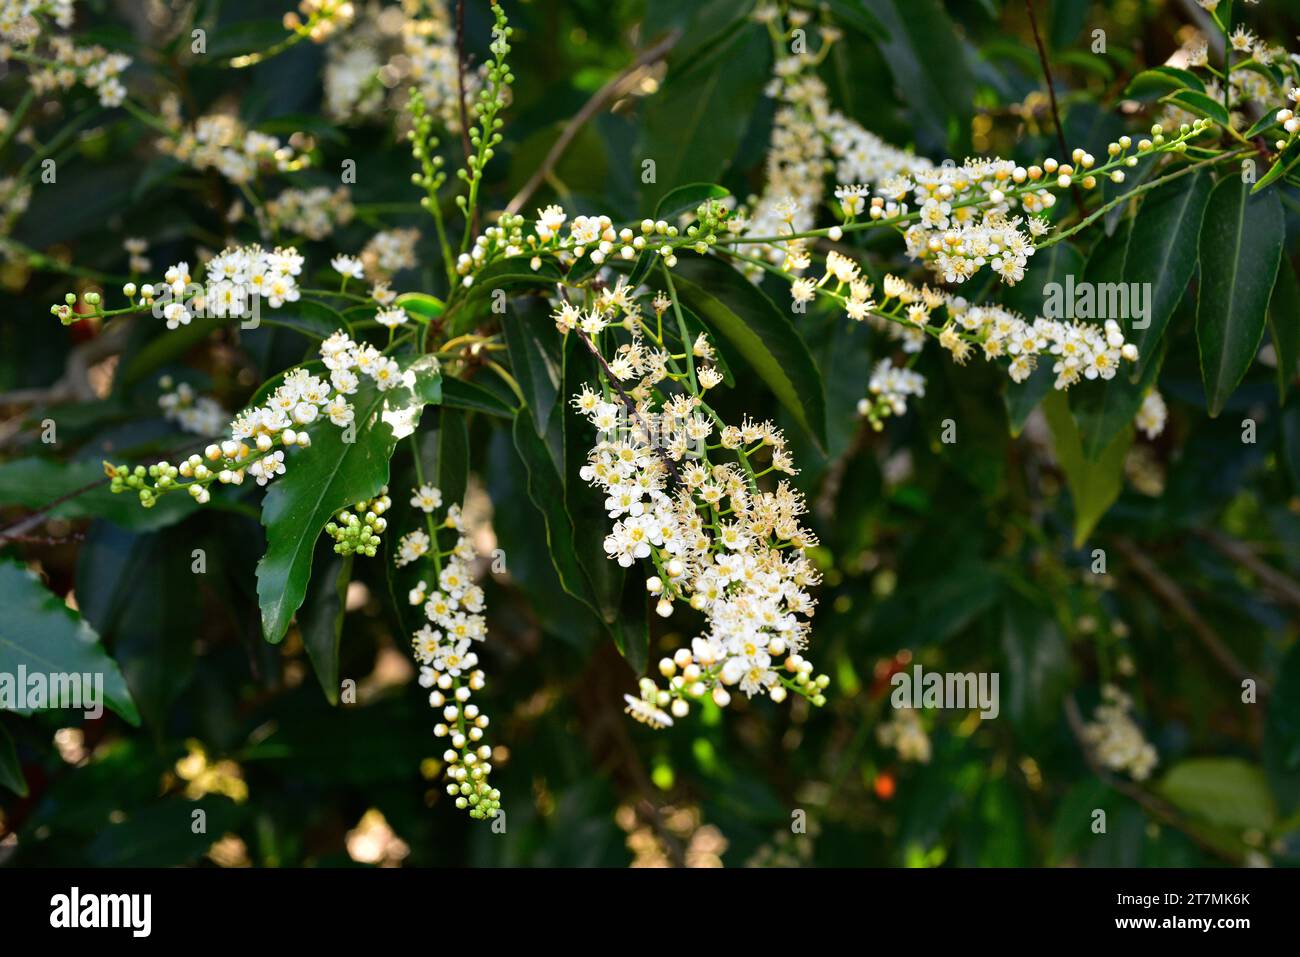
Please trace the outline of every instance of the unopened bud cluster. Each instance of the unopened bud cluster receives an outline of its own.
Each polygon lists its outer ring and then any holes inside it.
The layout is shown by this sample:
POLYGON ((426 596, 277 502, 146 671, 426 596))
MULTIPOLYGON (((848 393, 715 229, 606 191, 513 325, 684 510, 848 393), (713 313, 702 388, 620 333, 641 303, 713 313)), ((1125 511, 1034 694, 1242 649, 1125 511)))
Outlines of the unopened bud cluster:
POLYGON ((362 554, 367 557, 375 557, 380 541, 380 536, 386 528, 387 523, 383 516, 392 505, 385 485, 377 497, 356 503, 352 509, 341 510, 331 522, 326 525, 324 532, 335 540, 334 551, 342 555, 362 554))

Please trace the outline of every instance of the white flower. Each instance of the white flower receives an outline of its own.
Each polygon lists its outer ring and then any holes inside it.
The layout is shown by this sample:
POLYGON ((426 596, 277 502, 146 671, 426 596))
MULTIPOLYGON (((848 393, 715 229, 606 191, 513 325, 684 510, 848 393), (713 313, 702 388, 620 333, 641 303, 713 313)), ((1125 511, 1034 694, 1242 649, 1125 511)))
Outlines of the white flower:
POLYGON ((412 506, 420 509, 426 513, 430 513, 442 506, 441 490, 431 485, 425 483, 415 490, 410 502, 412 506))
POLYGON ((394 308, 381 310, 376 314, 375 319, 379 324, 388 328, 392 329, 407 322, 408 318, 407 314, 403 308, 398 307, 394 308))
POLYGON ((1145 397, 1134 419, 1134 425, 1150 439, 1155 439, 1162 433, 1165 427, 1167 418, 1167 407, 1159 391, 1151 390, 1145 397))
POLYGON ((340 254, 332 258, 331 263, 332 267, 343 277, 354 279, 362 278, 364 271, 363 265, 360 259, 347 255, 340 254))

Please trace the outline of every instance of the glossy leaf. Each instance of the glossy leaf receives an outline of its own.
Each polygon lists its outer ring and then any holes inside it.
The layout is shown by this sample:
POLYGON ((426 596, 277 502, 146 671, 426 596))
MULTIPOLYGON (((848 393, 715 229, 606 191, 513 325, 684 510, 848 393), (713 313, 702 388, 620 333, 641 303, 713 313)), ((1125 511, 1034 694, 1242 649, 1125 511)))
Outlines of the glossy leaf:
POLYGON ((1291 383, 1295 377, 1300 356, 1300 284, 1288 259, 1284 257, 1280 264, 1268 310, 1268 325, 1276 357, 1279 404, 1284 403, 1291 383))
POLYGON ((1281 206, 1275 191, 1248 197, 1246 186, 1235 176, 1228 176, 1216 186, 1211 195, 1200 234, 1201 281, 1198 299, 1197 332, 1202 374, 1210 416, 1217 416, 1254 360, 1265 327, 1268 305, 1282 253, 1285 230, 1281 206))
POLYGON ((506 403, 493 392, 474 382, 455 378, 444 378, 442 382, 442 406, 480 412, 499 417, 510 419, 514 417, 515 409, 506 403))
POLYGON ((1166 101, 1196 115, 1210 119, 1220 126, 1225 127, 1229 125, 1228 113, 1222 103, 1203 92, 1188 89, 1178 91, 1166 97, 1166 101))
POLYGON ((1169 66, 1160 66, 1142 71, 1130 81, 1123 94, 1127 98, 1145 100, 1154 99, 1171 91, 1189 90, 1205 94, 1205 85, 1195 74, 1187 70, 1169 66))
POLYGON ((684 214, 693 212, 707 200, 724 198, 732 194, 724 187, 711 183, 691 183, 671 189, 659 200, 654 211, 654 218, 663 220, 675 225, 677 218, 684 214))
POLYGON ((657 200, 675 184, 694 181, 713 182, 719 179, 735 154, 768 80, 770 64, 770 39, 759 24, 742 22, 722 36, 711 48, 695 59, 683 59, 679 51, 669 62, 669 71, 661 90, 646 106, 643 141, 638 155, 654 163, 654 179, 643 188, 646 200, 657 200))
POLYGON ((201 620, 201 588, 208 575, 217 575, 216 552, 194 529, 195 522, 149 534, 132 534, 109 523, 97 522, 91 527, 79 557, 75 592, 83 617, 111 647, 141 715, 149 726, 164 726, 172 705, 188 688, 195 666, 195 636, 201 620), (194 548, 203 549, 204 573, 193 572, 194 548), (213 554, 213 568, 207 568, 208 552, 213 554))
POLYGON ((1140 253, 1127 258, 1124 270, 1124 281, 1150 291, 1145 296, 1149 311, 1146 327, 1138 329, 1129 324, 1125 336, 1139 347, 1139 358, 1129 377, 1134 378, 1143 373, 1195 271, 1200 233, 1211 190, 1211 183, 1208 174, 1196 173, 1154 189, 1145 197, 1134 221, 1129 246, 1140 253))
POLYGON ((388 480, 388 463, 396 441, 389 425, 380 419, 386 395, 367 382, 352 399, 355 412, 355 442, 344 442, 345 431, 327 423, 313 431, 313 446, 287 454, 286 474, 272 482, 263 503, 262 522, 267 532, 267 551, 257 568, 258 590, 265 639, 273 643, 280 641, 306 594, 317 537, 337 510, 376 495, 388 480))
POLYGON ((334 552, 332 540, 324 537, 317 543, 310 583, 299 617, 299 624, 303 643, 325 696, 331 704, 338 705, 340 693, 339 670, 340 642, 346 608, 346 596, 351 577, 354 555, 343 556, 334 552))
POLYGON ((15 683, 21 666, 27 674, 57 675, 69 674, 102 676, 103 704, 132 724, 139 724, 140 716, 118 666, 105 652, 93 628, 46 588, 36 575, 15 561, 0 558, 0 605, 5 610, 0 619, 0 675, 10 676, 15 683))
POLYGON ((1042 405, 1053 436, 1053 444, 1058 464, 1066 478, 1074 508, 1073 544, 1075 548, 1081 547, 1104 514, 1118 497, 1123 485, 1125 457, 1134 437, 1132 426, 1128 427, 1115 436, 1094 461, 1084 454, 1083 438, 1070 412, 1067 398, 1062 392, 1053 392, 1042 405))
POLYGON ((781 310, 761 290, 730 266, 703 257, 683 256, 673 273, 673 281, 680 297, 714 334, 724 337, 745 360, 802 427, 824 448, 826 442, 824 385, 810 353, 788 313, 781 310))
POLYGON ((509 303, 506 311, 500 318, 509 353, 511 369, 527 399, 527 406, 539 435, 544 435, 559 393, 561 374, 560 337, 548 315, 549 310, 545 301, 537 298, 520 298, 509 303))

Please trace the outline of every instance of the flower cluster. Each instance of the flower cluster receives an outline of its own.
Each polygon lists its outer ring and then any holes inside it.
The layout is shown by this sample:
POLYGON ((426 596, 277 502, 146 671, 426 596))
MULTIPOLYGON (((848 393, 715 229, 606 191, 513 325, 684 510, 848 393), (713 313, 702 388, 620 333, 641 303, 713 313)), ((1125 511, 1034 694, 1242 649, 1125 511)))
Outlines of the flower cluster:
MULTIPOLYGON (((472 564, 477 556, 458 505, 451 505, 441 523, 436 523, 431 513, 441 507, 442 493, 435 486, 416 488, 413 500, 425 512, 428 532, 420 532, 425 545, 417 557, 429 562, 435 587, 431 590, 424 579, 408 595, 411 605, 421 605, 428 622, 412 636, 413 651, 420 666, 419 683, 430 690, 429 706, 440 710, 442 719, 433 729, 436 737, 449 739, 450 746, 444 753, 448 794, 455 798, 455 805, 479 820, 494 817, 500 807, 500 792, 490 784, 492 750, 482 739, 490 720, 470 698, 485 685, 485 677, 473 648, 487 637, 483 588, 474 583, 472 564), (445 553, 438 545, 438 533, 443 530, 455 530, 456 544, 445 553)), ((402 553, 397 560, 398 566, 409 564, 402 553)))
POLYGON ((183 430, 203 436, 218 436, 224 429, 230 415, 220 404, 210 397, 197 395, 188 383, 175 384, 169 375, 158 380, 163 393, 159 398, 158 403, 166 419, 176 422, 183 430))
POLYGON ((351 0, 300 0, 297 13, 292 12, 285 15, 283 22, 286 29, 307 37, 313 42, 323 43, 336 33, 347 28, 354 20, 356 13, 355 3, 351 0))
POLYGON ((340 330, 321 343, 320 355, 330 374, 327 382, 301 367, 292 369, 262 405, 242 411, 229 425, 230 438, 207 446, 202 455, 193 454, 176 466, 164 460, 150 467, 104 464, 113 492, 136 491, 145 507, 154 505, 159 495, 181 487, 201 504, 210 500, 209 486, 214 483, 240 485, 248 476, 264 486, 286 472, 285 450, 296 446, 305 448, 311 445, 310 429, 321 419, 326 419, 341 429, 353 425, 356 412, 348 398, 357 393, 363 377, 370 379, 381 392, 399 385, 404 379, 398 363, 369 344, 356 344, 340 330))
POLYGON ((415 268, 417 264, 415 249, 421 236, 418 228, 398 228, 377 232, 363 248, 359 257, 366 277, 372 281, 386 280, 402 270, 415 268))
MULTIPOLYGON (((655 572, 645 583, 660 616, 670 617, 680 599, 707 618, 703 633, 658 666, 668 685, 662 689, 647 679, 638 698, 627 696, 628 713, 657 728, 689 713, 690 702, 709 694, 719 707, 730 703, 732 686, 747 695, 764 694, 779 702, 793 691, 820 705, 829 678, 812 675, 812 664, 803 657, 815 604, 808 592, 821 578, 804 551, 817 541, 798 521, 806 508, 801 495, 782 479, 773 491, 761 488, 757 480, 760 474, 796 472, 782 434, 774 425, 746 420, 740 425, 727 425, 703 402, 694 378, 681 373, 672 354, 640 318, 640 306, 621 284, 585 312, 563 303, 554 315, 558 330, 581 336, 588 345, 621 311, 626 324, 641 327, 601 365, 622 403, 586 386, 571 401, 597 430, 597 441, 579 475, 604 493, 607 512, 614 524, 603 545, 608 556, 624 567, 649 559, 655 572), (710 462, 710 447, 734 457, 734 462, 710 462), (759 474, 753 467, 760 455, 770 462, 759 474), (685 391, 667 391, 672 380, 687 385, 685 391)), ((712 354, 704 337, 690 346, 692 356, 712 354)), ((671 301, 656 296, 655 310, 661 314, 671 301)))
POLYGON ((873 370, 868 385, 869 398, 861 399, 858 404, 858 413, 870 421, 876 430, 883 428, 883 418, 890 416, 900 416, 905 413, 908 396, 924 397, 925 393, 925 379, 922 375, 907 367, 894 366, 889 359, 879 361, 873 370))
MULTIPOLYGON (((823 44, 817 55, 807 50, 790 56, 782 43, 775 46, 779 54, 772 79, 765 92, 777 102, 766 161, 764 192, 755 203, 748 226, 755 235, 774 235, 785 225, 793 232, 805 231, 815 225, 816 212, 823 199, 825 178, 830 165, 827 157, 828 143, 822 133, 828 126, 832 113, 824 84, 816 75, 815 68, 825 56, 835 35, 823 31, 823 44)), ((775 30, 775 11, 765 7, 754 14, 775 30)), ((791 26, 798 28, 807 23, 807 12, 795 10, 790 15, 791 26)))
POLYGON ((385 485, 376 497, 356 503, 351 509, 340 510, 331 522, 325 526, 325 533, 335 540, 334 552, 343 555, 361 554, 371 558, 376 554, 380 537, 387 524, 383 516, 392 505, 385 485))
MULTIPOLYGON (((119 107, 125 100, 127 91, 119 76, 133 63, 131 58, 119 52, 111 52, 99 45, 77 46, 70 37, 52 36, 41 57, 25 57, 33 67, 28 79, 32 89, 39 94, 69 89, 79 82, 97 93, 100 104, 105 107, 119 107)), ((14 6, 13 0, 8 0, 0 14, 0 34, 4 34, 4 21, 9 18, 9 7, 14 6)), ((15 54, 6 47, 0 48, 0 63, 15 54)), ((17 2, 16 7, 40 7, 45 5, 17 2)), ((20 19, 17 29, 21 33, 25 30, 20 19)))
POLYGON ((277 247, 269 251, 255 244, 241 247, 227 247, 203 264, 206 285, 195 283, 187 261, 176 263, 166 270, 162 284, 145 284, 139 288, 140 306, 153 306, 160 299, 167 328, 173 330, 190 323, 194 316, 237 317, 253 314, 263 300, 274 309, 301 298, 296 279, 301 273, 304 260, 295 247, 277 247))
POLYGON ((1 0, 0 5, 0 41, 18 46, 27 46, 35 42, 41 34, 43 17, 51 19, 64 29, 71 27, 74 17, 73 0, 1 0))
POLYGON ((1084 740, 1101 764, 1110 770, 1126 772, 1135 780, 1146 780, 1159 758, 1154 747, 1144 739, 1142 732, 1130 716, 1133 700, 1118 688, 1108 684, 1102 690, 1102 701, 1094 710, 1094 721, 1086 724, 1083 730, 1084 740))
POLYGON ((248 184, 265 172, 292 172, 309 165, 309 156, 284 143, 277 137, 250 129, 238 118, 230 114, 215 113, 200 117, 191 128, 183 126, 178 115, 165 108, 163 114, 175 131, 172 136, 162 137, 157 141, 159 151, 200 170, 213 169, 234 184, 248 184))
POLYGON ((355 211, 347 187, 341 186, 332 190, 326 187, 317 187, 305 190, 294 188, 286 189, 265 204, 268 228, 277 234, 283 232, 317 241, 325 239, 337 228, 351 222, 355 211))
MULTIPOLYGON (((879 289, 861 277, 859 267, 847 257, 833 251, 827 257, 827 272, 818 280, 806 277, 792 281, 792 296, 796 302, 807 301, 820 294, 841 304, 849 317, 888 329, 902 341, 904 352, 919 352, 927 338, 934 338, 960 365, 978 349, 987 360, 1008 358, 1007 372, 1013 381, 1022 382, 1033 372, 1041 358, 1052 362, 1055 389, 1065 390, 1082 380, 1113 379, 1123 362, 1137 361, 1139 354, 1136 345, 1126 341, 1120 325, 1112 319, 1102 325, 1037 318, 1031 321, 996 304, 973 305, 961 297, 927 287, 919 287, 887 273, 879 289)), ((878 424, 880 415, 901 414, 907 395, 923 395, 924 383, 919 375, 882 364, 876 367, 869 390, 872 394, 858 409, 878 424)))
POLYGON ((894 748, 902 761, 928 764, 932 754, 931 742, 921 722, 919 711, 911 708, 900 708, 895 710, 891 719, 878 725, 876 729, 877 739, 882 746, 894 748))
POLYGON ((13 177, 0 178, 0 236, 8 235, 17 221, 25 212, 29 204, 32 191, 32 186, 13 177))
MULTIPOLYGON (((599 265, 612 257, 630 261, 647 248, 654 248, 669 268, 676 266, 675 243, 663 241, 679 237, 679 228, 662 220, 643 219, 638 228, 616 227, 609 215, 577 216, 570 221, 567 213, 560 205, 553 204, 538 211, 533 228, 526 231, 524 217, 503 215, 495 226, 490 227, 477 237, 469 252, 459 256, 455 268, 466 286, 472 284, 474 274, 487 264, 501 258, 529 256, 532 270, 540 269, 544 255, 569 268, 586 256, 592 264, 599 265)), ((707 248, 707 242, 700 240, 700 252, 707 248)))
POLYGON ((1149 439, 1154 439, 1163 433, 1167 418, 1167 406, 1161 394, 1154 389, 1146 394, 1134 418, 1134 425, 1149 439))
MULTIPOLYGON (((323 78, 326 114, 341 122, 360 122, 381 119, 386 109, 397 110, 401 104, 398 92, 413 86, 444 128, 455 133, 460 129, 457 56, 454 30, 445 4, 439 0, 404 0, 401 6, 368 7, 347 36, 331 43, 323 78)), ((466 97, 474 97, 483 82, 479 71, 467 71, 464 80, 466 97)))

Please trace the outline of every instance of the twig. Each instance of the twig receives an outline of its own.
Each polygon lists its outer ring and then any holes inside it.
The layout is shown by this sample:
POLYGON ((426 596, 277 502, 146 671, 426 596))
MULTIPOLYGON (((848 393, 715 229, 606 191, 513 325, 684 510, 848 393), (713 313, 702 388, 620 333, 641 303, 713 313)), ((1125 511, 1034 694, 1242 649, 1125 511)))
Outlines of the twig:
POLYGON ((1223 555, 1248 570, 1280 599, 1300 610, 1300 584, 1264 561, 1246 544, 1213 529, 1199 529, 1197 534, 1223 555))
POLYGON ((1155 817, 1185 834, 1201 848, 1238 866, 1243 862, 1239 857, 1235 857, 1222 848, 1207 841, 1190 828, 1173 807, 1144 788, 1117 778, 1100 765, 1086 739, 1083 720, 1073 696, 1066 696, 1064 706, 1067 720, 1091 772, 1109 787, 1130 798, 1155 817))
POLYGON ((56 498, 35 512, 25 516, 0 530, 0 544, 10 541, 17 541, 23 538, 28 530, 40 524, 46 514, 64 503, 87 493, 92 490, 103 486, 106 480, 98 480, 56 498))
MULTIPOLYGON (((1063 163, 1069 162, 1070 152, 1065 138, 1048 57, 1042 39, 1033 5, 1033 0, 1024 0, 1038 53, 1044 74, 1052 113, 1063 163)), ((1078 185, 1072 182, 1072 191, 1077 207, 1081 210, 1085 208, 1084 198, 1078 185)))
POLYGON ((60 545, 84 541, 85 533, 81 531, 76 531, 61 537, 29 535, 7 535, 3 541, 27 544, 50 545, 60 545))
POLYGON ((506 213, 513 215, 519 212, 549 175, 580 130, 610 101, 615 98, 630 78, 651 63, 660 59, 670 51, 680 37, 680 31, 674 30, 660 41, 645 50, 621 72, 603 85, 568 122, 540 165, 518 193, 511 199, 506 208, 506 213))
POLYGON ((1241 679, 1249 679, 1255 682, 1261 696, 1266 695, 1270 689, 1268 683, 1245 667, 1222 639, 1214 628, 1205 621, 1176 582, 1162 571, 1128 538, 1120 536, 1114 539, 1117 547, 1134 570, 1160 599, 1183 621, 1206 649, 1224 669, 1241 679))

